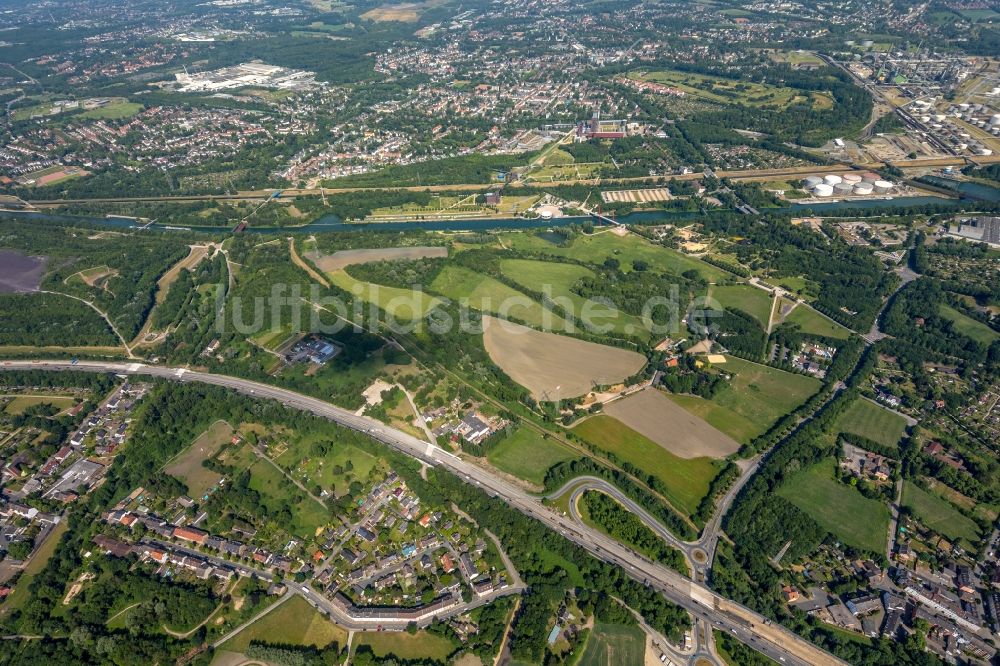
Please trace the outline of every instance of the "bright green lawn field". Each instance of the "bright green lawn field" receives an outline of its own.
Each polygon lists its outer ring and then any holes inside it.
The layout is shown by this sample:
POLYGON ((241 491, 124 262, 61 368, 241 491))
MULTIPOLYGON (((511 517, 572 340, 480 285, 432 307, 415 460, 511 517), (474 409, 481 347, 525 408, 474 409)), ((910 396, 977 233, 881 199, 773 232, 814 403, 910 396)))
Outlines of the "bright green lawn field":
POLYGON ((381 657, 391 654, 402 659, 412 660, 423 659, 433 660, 443 663, 455 649, 455 644, 446 637, 421 630, 414 634, 406 632, 364 632, 356 633, 354 639, 354 646, 367 645, 371 647, 376 656, 381 657))
POLYGON ((877 405, 863 398, 857 398, 841 415, 837 420, 836 427, 840 432, 853 434, 868 438, 886 447, 895 448, 902 437, 906 424, 904 418, 877 405))
POLYGON ((712 287, 711 296, 724 308, 735 308, 753 316, 765 330, 769 321, 772 307, 773 297, 769 292, 749 285, 731 285, 712 287))
POLYGON ((244 652, 253 640, 275 642, 275 637, 280 637, 280 643, 295 645, 311 645, 322 648, 335 641, 342 647, 346 646, 347 631, 322 616, 303 598, 296 595, 271 612, 255 622, 221 646, 221 649, 236 652, 244 652))
POLYGON ((556 464, 579 457, 569 448, 550 438, 543 438, 539 433, 525 427, 520 427, 511 435, 505 438, 488 452, 488 459, 491 464, 501 470, 528 481, 541 485, 544 481, 546 471, 556 464))
MULTIPOLYGON (((507 277, 528 290, 550 294, 554 298, 564 298, 572 301, 574 314, 580 316, 589 300, 572 291, 573 285, 583 278, 594 276, 594 272, 584 266, 555 262, 514 259, 505 259, 500 262, 501 270, 507 277)), ((640 331, 645 328, 640 318, 621 312, 615 308, 592 302, 588 312, 593 313, 590 320, 593 324, 601 326, 611 324, 616 332, 631 332, 640 331)))
POLYGON ((594 264, 603 264, 607 258, 617 258, 622 271, 630 272, 634 260, 645 260, 653 270, 678 274, 691 269, 697 270, 708 282, 718 282, 731 277, 729 273, 699 260, 681 253, 652 243, 639 236, 632 234, 622 237, 609 233, 577 237, 569 247, 556 246, 533 233, 517 233, 504 236, 504 242, 518 250, 541 251, 554 255, 564 256, 594 264))
POLYGON ((1000 335, 988 326, 947 305, 941 305, 939 311, 941 316, 953 322, 954 330, 962 334, 987 346, 997 339, 1000 335))
POLYGON ((850 335, 850 331, 841 325, 836 323, 811 309, 800 304, 786 317, 785 323, 797 323, 803 333, 818 335, 839 339, 847 339, 850 335))
POLYGON ((717 366, 721 371, 735 375, 730 385, 722 389, 710 400, 694 396, 672 394, 668 396, 682 407, 739 442, 746 443, 765 432, 779 419, 803 403, 820 389, 822 383, 815 378, 787 372, 727 355, 727 363, 717 366))
POLYGON ((909 481, 904 481, 902 499, 902 506, 910 508, 920 521, 929 528, 952 540, 963 540, 965 547, 970 548, 980 540, 978 525, 958 511, 953 505, 941 498, 922 489, 909 481))
POLYGON ((856 489, 836 481, 833 477, 834 460, 829 458, 796 473, 787 481, 779 487, 777 493, 794 504, 814 519, 825 529, 849 545, 872 552, 881 553, 885 551, 891 513, 884 502, 866 498, 856 489))
POLYGON ((435 298, 421 291, 391 287, 360 281, 352 277, 346 271, 340 270, 326 274, 332 283, 368 302, 374 303, 380 308, 391 314, 398 319, 407 321, 423 318, 439 301, 435 298))
POLYGON ((702 498, 708 493, 710 481, 719 473, 720 462, 707 457, 688 459, 678 457, 611 416, 599 415, 587 419, 573 428, 573 432, 597 447, 612 454, 618 459, 629 463, 659 478, 669 488, 665 496, 674 506, 687 515, 693 514, 702 498))
POLYGON ((456 301, 467 299, 471 307, 480 311, 506 315, 518 321, 524 321, 530 325, 541 326, 547 317, 553 326, 561 328, 564 324, 562 318, 554 314, 545 312, 542 305, 520 292, 495 279, 460 266, 449 265, 442 269, 432 282, 430 288, 434 291, 456 301))

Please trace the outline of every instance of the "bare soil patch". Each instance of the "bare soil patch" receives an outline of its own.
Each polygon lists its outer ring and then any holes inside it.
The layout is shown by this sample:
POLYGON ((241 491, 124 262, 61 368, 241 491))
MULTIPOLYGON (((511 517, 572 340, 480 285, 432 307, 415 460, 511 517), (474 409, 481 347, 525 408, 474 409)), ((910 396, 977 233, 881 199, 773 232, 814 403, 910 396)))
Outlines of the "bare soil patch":
POLYGON ((11 250, 0 250, 0 293, 20 293, 36 291, 41 283, 47 258, 41 257, 28 256, 11 250))
POLYGON ((320 271, 327 273, 339 270, 351 265, 369 263, 377 261, 386 261, 409 260, 424 258, 442 258, 447 257, 447 247, 429 247, 419 246, 412 247, 361 249, 338 251, 331 255, 326 255, 313 251, 304 255, 313 262, 320 271))
POLYGON ((484 315, 484 345, 492 360, 513 379, 530 391, 535 399, 552 401, 580 396, 591 391, 597 386, 615 384, 638 372, 646 362, 645 357, 635 352, 589 342, 566 336, 543 332, 484 315))
POLYGON ((723 458, 737 451, 741 447, 738 442, 680 407, 657 389, 648 388, 623 399, 608 404, 604 411, 675 455, 689 459, 702 457, 723 458))

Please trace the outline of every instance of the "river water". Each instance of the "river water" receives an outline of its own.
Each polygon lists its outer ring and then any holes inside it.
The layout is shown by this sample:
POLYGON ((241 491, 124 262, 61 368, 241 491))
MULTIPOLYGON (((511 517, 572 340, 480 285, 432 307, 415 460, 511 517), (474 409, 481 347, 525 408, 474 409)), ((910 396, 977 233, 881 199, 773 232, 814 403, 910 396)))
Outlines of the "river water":
MULTIPOLYGON (((397 231, 419 229, 431 231, 471 231, 510 230, 559 227, 589 221, 590 217, 568 217, 548 219, 500 218, 429 221, 409 221, 366 223, 344 222, 331 213, 305 225, 293 227, 248 227, 245 232, 263 234, 316 233, 365 230, 397 231)), ((959 200, 930 196, 915 196, 895 198, 804 204, 792 204, 781 208, 763 209, 761 213, 804 213, 808 210, 817 215, 833 215, 841 211, 892 208, 904 206, 945 205, 957 205, 959 200)), ((1 214, 18 218, 84 224, 123 229, 135 228, 135 221, 127 218, 105 218, 21 211, 1 214)), ((698 219, 734 212, 727 210, 707 212, 647 211, 630 213, 619 218, 620 222, 627 224, 651 224, 698 219)), ((962 199, 1000 202, 1000 190, 976 183, 959 182, 946 179, 928 178, 928 182, 955 190, 962 199)), ((229 227, 208 226, 174 227, 154 223, 150 229, 169 231, 173 229, 212 234, 228 234, 233 230, 229 227)))

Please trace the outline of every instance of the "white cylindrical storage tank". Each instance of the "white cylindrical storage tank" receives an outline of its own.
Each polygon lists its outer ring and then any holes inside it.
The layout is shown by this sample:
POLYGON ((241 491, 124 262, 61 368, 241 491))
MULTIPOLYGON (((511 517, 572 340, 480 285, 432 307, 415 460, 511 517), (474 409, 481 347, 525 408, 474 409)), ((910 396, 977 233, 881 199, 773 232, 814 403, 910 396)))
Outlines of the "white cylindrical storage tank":
POLYGON ((890 181, 880 180, 874 183, 873 186, 875 193, 882 194, 886 194, 892 189, 893 185, 890 181))
POLYGON ((833 186, 841 183, 843 180, 841 176, 833 174, 828 175, 824 176, 823 181, 828 185, 833 186))
POLYGON ((965 111, 969 110, 971 104, 967 103, 960 103, 958 106, 960 110, 965 111))
POLYGON ((940 122, 945 120, 947 115, 943 114, 935 114, 934 117, 936 121, 940 122))
POLYGON ((967 143, 959 143, 955 146, 960 150, 965 150, 969 147, 967 143))
POLYGON ((806 189, 812 189, 823 182, 823 178, 819 176, 809 176, 804 179, 803 184, 806 189))
POLYGON ((854 173, 850 173, 842 175, 842 182, 850 184, 855 184, 860 183, 862 179, 861 175, 854 173))
POLYGON ((977 155, 984 156, 988 156, 992 155, 993 151, 990 149, 984 148, 982 148, 977 151, 977 155))
POLYGON ((842 183, 835 185, 833 189, 834 193, 840 196, 844 196, 852 194, 853 190, 853 186, 849 183, 843 182, 842 183))
POLYGON ((872 183, 872 184, 880 179, 879 175, 875 173, 871 172, 867 172, 862 174, 862 182, 868 183, 872 183))
POLYGON ((1000 125, 1000 114, 996 114, 992 115, 989 121, 990 125, 1000 125))
POLYGON ((818 197, 828 197, 833 194, 833 190, 832 186, 824 183, 819 183, 813 190, 813 194, 818 197))
POLYGON ((991 130, 992 134, 999 136, 1000 136, 1000 125, 996 126, 994 126, 991 130))
POLYGON ((865 183, 861 182, 854 186, 853 191, 855 195, 872 195, 874 188, 871 183, 865 183))

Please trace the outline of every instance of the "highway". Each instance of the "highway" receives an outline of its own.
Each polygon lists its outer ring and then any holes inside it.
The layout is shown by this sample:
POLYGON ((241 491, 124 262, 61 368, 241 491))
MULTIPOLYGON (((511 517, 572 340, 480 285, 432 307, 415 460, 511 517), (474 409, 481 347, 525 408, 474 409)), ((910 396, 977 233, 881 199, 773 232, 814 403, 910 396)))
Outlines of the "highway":
POLYGON ((292 408, 311 413, 364 433, 397 450, 429 465, 439 467, 480 488, 492 496, 503 498, 509 506, 540 521, 604 562, 620 567, 630 577, 663 593, 666 598, 689 611, 697 619, 706 620, 719 630, 730 632, 735 638, 780 663, 807 666, 846 663, 781 626, 773 624, 758 613, 718 595, 705 586, 642 556, 614 540, 543 505, 540 498, 501 478, 438 447, 368 417, 359 415, 321 400, 285 389, 235 377, 139 363, 92 361, 71 362, 55 360, 0 360, 0 370, 80 371, 148 376, 185 383, 194 382, 224 387, 252 397, 272 399, 292 408))

